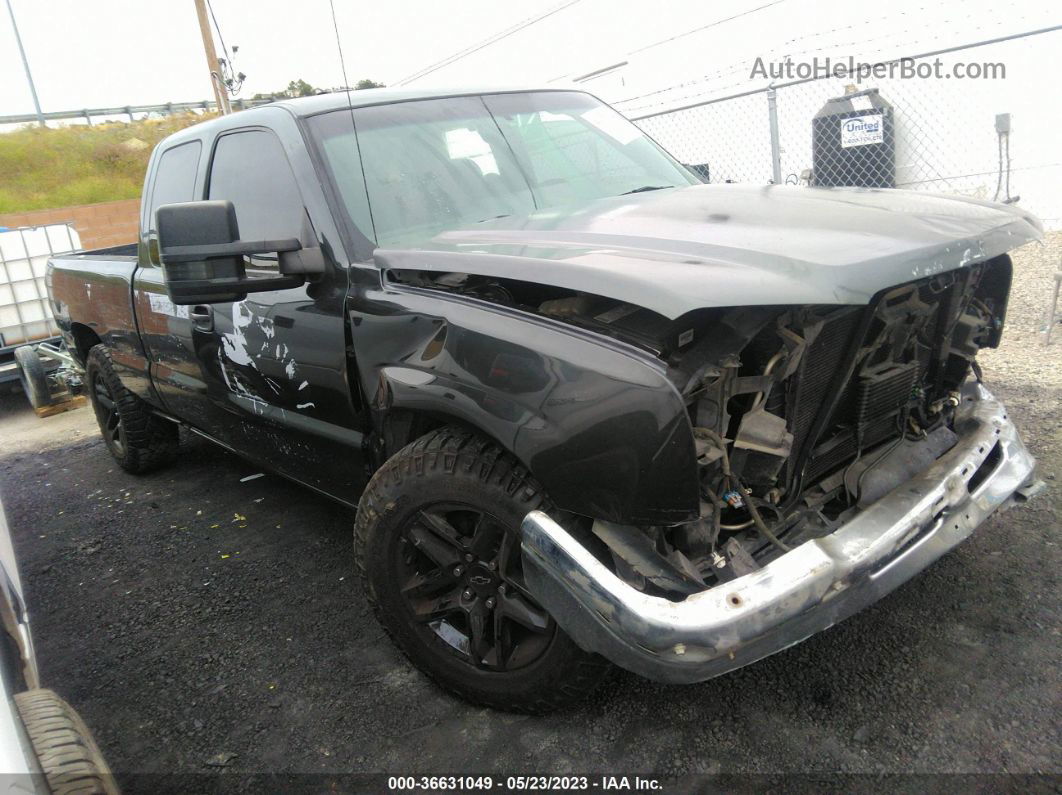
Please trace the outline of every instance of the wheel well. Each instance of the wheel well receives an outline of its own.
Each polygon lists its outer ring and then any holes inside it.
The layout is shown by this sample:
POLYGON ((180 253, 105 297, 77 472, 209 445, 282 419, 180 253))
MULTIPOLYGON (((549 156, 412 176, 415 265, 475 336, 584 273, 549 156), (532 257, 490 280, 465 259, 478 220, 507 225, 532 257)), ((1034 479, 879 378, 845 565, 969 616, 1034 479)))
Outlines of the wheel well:
POLYGON ((92 347, 102 342, 99 336, 89 327, 79 323, 72 323, 70 332, 74 342, 75 349, 74 353, 79 362, 84 366, 87 361, 87 356, 92 347))
POLYGON ((380 465, 412 441, 438 428, 451 423, 448 418, 442 418, 434 414, 404 409, 391 409, 385 414, 380 422, 380 439, 382 444, 377 465, 380 465))
POLYGON ((461 419, 441 413, 406 409, 391 409, 386 412, 379 424, 380 431, 376 467, 380 466, 388 459, 408 444, 432 431, 445 426, 453 426, 466 429, 492 441, 503 449, 509 449, 497 439, 473 424, 461 419))

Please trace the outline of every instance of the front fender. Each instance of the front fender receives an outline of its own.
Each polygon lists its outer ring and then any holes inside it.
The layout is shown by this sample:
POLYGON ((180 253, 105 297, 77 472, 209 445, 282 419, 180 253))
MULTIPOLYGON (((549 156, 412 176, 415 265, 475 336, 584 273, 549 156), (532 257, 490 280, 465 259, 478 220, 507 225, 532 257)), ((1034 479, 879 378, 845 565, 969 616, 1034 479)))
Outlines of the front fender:
POLYGON ((699 505, 696 460, 691 426, 683 401, 665 373, 663 363, 633 347, 544 318, 470 298, 415 288, 368 290, 350 308, 351 335, 362 388, 376 414, 402 408, 461 421, 492 437, 518 458, 543 485, 553 501, 563 510, 623 524, 672 524, 696 518, 699 505))

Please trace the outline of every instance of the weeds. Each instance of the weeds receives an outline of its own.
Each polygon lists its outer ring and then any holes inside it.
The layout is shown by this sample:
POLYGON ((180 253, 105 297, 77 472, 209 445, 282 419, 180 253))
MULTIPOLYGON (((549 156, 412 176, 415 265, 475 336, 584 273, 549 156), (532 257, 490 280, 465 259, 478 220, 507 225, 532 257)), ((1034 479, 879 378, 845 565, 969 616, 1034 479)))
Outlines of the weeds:
POLYGON ((28 126, 10 133, 0 134, 0 213, 56 208, 139 197, 151 151, 160 140, 178 130, 204 120, 208 116, 189 113, 158 119, 151 119, 130 123, 113 122, 91 126, 73 125, 54 129, 28 126))

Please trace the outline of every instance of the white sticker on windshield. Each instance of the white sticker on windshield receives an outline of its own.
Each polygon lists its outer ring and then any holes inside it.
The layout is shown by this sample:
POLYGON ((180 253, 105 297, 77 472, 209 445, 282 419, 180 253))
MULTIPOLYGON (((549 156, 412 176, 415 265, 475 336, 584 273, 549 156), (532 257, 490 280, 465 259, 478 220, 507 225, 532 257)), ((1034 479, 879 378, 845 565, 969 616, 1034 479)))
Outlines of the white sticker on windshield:
POLYGON ((582 118, 602 132, 611 137, 622 145, 625 145, 640 137, 641 133, 633 124, 608 107, 600 106, 581 114, 582 118))

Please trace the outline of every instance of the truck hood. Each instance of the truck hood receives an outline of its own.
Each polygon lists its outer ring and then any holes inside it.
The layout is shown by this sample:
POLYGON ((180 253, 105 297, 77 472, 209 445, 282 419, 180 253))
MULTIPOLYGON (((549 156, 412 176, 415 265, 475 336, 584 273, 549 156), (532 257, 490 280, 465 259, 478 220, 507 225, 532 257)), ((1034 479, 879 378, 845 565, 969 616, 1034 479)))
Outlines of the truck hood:
POLYGON ((505 217, 444 233, 414 249, 378 249, 374 256, 380 268, 465 273, 541 283, 599 295, 645 307, 673 319, 695 309, 728 306, 802 304, 866 304, 882 289, 991 258, 1042 236, 1042 226, 1035 217, 1019 208, 971 199, 909 191, 733 185, 705 185, 648 192, 599 200, 585 205, 544 210, 520 217, 505 217))

